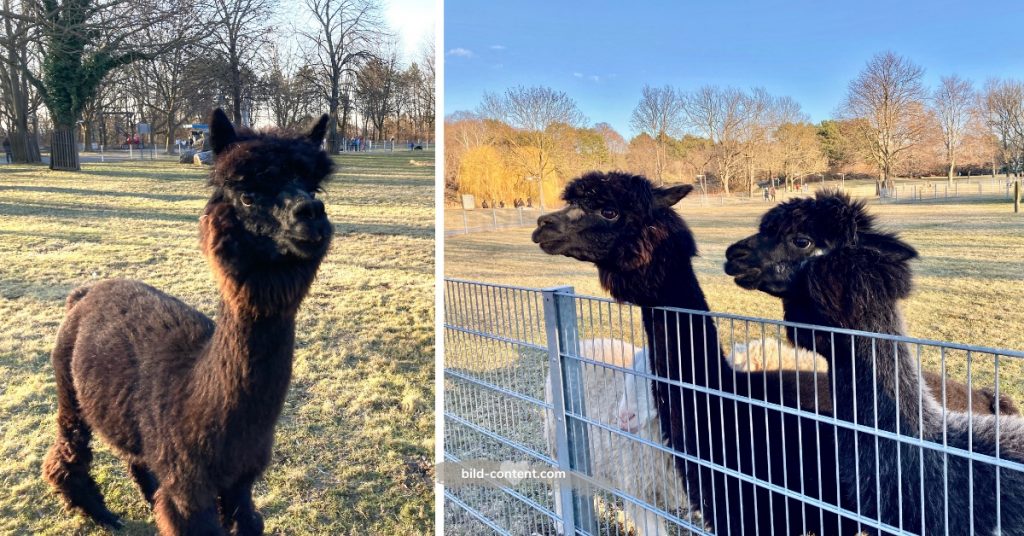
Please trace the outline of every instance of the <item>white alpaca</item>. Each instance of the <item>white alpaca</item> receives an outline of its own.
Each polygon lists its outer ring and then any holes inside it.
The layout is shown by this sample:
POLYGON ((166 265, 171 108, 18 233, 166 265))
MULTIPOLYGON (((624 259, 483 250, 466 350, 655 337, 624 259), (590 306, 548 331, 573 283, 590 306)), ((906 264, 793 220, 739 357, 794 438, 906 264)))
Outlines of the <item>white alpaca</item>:
MULTIPOLYGON (((684 484, 673 467, 673 456, 627 436, 588 426, 593 477, 603 483, 654 506, 671 512, 686 505, 684 484)), ((661 432, 649 387, 644 390, 636 385, 649 385, 648 380, 597 366, 581 363, 585 410, 588 417, 610 426, 616 427, 657 443, 662 443, 661 432), (623 420, 622 401, 625 397, 632 401, 633 415, 630 420, 623 420)), ((621 340, 609 339, 595 339, 580 341, 580 355, 592 360, 629 368, 642 373, 648 370, 645 352, 621 340)), ((624 512, 627 523, 632 525, 639 536, 668 534, 664 519, 637 504, 624 500, 624 512)), ((545 420, 545 430, 550 451, 554 457, 556 451, 554 422, 549 412, 545 420)), ((561 501, 556 484, 555 510, 561 516, 561 501)), ((549 375, 545 390, 545 401, 552 401, 549 375)))

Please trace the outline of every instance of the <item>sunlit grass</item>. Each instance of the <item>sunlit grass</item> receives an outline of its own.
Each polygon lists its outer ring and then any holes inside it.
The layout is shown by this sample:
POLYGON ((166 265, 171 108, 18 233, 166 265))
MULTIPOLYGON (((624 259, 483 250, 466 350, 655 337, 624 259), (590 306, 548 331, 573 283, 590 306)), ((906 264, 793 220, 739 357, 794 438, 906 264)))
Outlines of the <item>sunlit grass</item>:
MULTIPOLYGON (((294 378, 277 428, 273 462, 256 488, 256 503, 265 515, 268 534, 423 534, 432 528, 433 341, 433 152, 404 153, 343 156, 324 198, 338 234, 298 317, 294 378)), ((56 398, 49 356, 69 289, 108 276, 141 279, 213 315, 217 299, 216 288, 197 246, 197 218, 206 198, 205 169, 165 162, 85 164, 81 173, 56 173, 40 167, 4 166, 0 172, 0 399, 0 534, 97 534, 103 532, 83 517, 66 512, 40 476, 40 464, 53 436, 56 398)), ((98 439, 94 473, 112 510, 125 515, 127 535, 154 533, 151 512, 120 463, 98 439)))

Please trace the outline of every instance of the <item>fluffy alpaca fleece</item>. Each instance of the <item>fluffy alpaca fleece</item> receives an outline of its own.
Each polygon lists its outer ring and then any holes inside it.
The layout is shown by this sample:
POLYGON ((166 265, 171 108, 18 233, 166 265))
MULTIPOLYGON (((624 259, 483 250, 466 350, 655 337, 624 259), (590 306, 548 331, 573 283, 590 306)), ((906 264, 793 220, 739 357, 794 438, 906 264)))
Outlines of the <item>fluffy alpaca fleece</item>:
MULTIPOLYGON (((726 270, 742 287, 760 290, 781 298, 787 321, 892 334, 904 333, 898 302, 910 295, 912 283, 910 262, 918 253, 895 235, 878 230, 862 202, 852 200, 841 192, 819 192, 815 198, 794 200, 778 206, 764 215, 758 233, 728 248, 726 270)), ((841 481, 848 505, 859 503, 862 515, 914 533, 939 534, 1024 534, 1024 473, 1011 469, 997 470, 985 462, 970 463, 967 458, 881 438, 840 427, 837 438, 842 464, 841 481)), ((830 378, 837 404, 835 414, 841 419, 922 440, 1024 463, 1024 419, 955 412, 944 413, 927 381, 923 381, 914 354, 906 344, 819 333, 801 329, 794 342, 805 349, 813 346, 830 361, 830 378)))
MULTIPOLYGON (((685 508, 684 482, 675 475, 673 456, 663 451, 646 445, 629 437, 590 427, 590 446, 592 475, 601 482, 670 512, 678 508, 685 508)), ((591 364, 581 363, 584 404, 588 416, 610 426, 617 426, 648 440, 661 441, 662 437, 656 413, 651 409, 629 422, 623 422, 620 409, 621 401, 634 377, 591 364)), ((580 340, 580 356, 593 360, 645 372, 647 368, 644 352, 624 341, 613 339, 580 340)), ((670 534, 663 519, 652 512, 627 500, 623 508, 626 519, 638 536, 664 536, 670 534)), ((556 457, 555 426, 552 415, 545 413, 545 431, 550 453, 556 457)), ((549 374, 545 386, 545 400, 550 403, 553 399, 549 374)), ((561 498, 556 488, 555 499, 556 511, 561 513, 561 498)))
MULTIPOLYGON (((615 299, 640 305, 649 348, 649 365, 655 376, 812 411, 830 412, 827 375, 795 371, 734 373, 719 347, 716 325, 704 317, 651 309, 666 306, 708 312, 708 306, 690 261, 697 251, 694 237, 672 206, 693 189, 688 185, 657 189, 644 177, 616 172, 593 172, 572 181, 564 190, 565 209, 541 217, 532 238, 547 253, 569 256, 596 265, 602 285, 615 299)), ((836 461, 825 456, 810 455, 820 439, 827 445, 831 440, 829 426, 818 427, 813 420, 787 415, 657 380, 652 387, 661 428, 673 450, 836 504, 835 472, 827 465, 836 461)), ((764 534, 836 533, 839 519, 822 510, 677 456, 676 469, 685 479, 689 500, 701 510, 704 520, 719 534, 759 533, 764 534)))
POLYGON ((158 531, 164 535, 262 534, 263 522, 253 503, 251 488, 270 462, 274 425, 281 411, 290 379, 295 337, 295 317, 329 245, 333 230, 320 201, 313 198, 331 170, 331 161, 319 148, 325 132, 326 115, 304 136, 292 137, 236 131, 219 109, 211 116, 211 140, 217 160, 209 182, 214 190, 200 220, 200 246, 209 263, 220 292, 216 323, 186 304, 139 281, 109 280, 72 291, 52 355, 58 395, 57 437, 43 464, 43 474, 70 506, 109 528, 121 526, 121 520, 106 508, 101 493, 89 473, 91 433, 96 432, 126 461, 145 498, 153 505, 158 531))
POLYGON ((788 343, 772 337, 766 337, 762 339, 756 339, 743 343, 734 343, 728 356, 728 360, 733 369, 746 372, 765 371, 796 370, 814 372, 827 372, 827 362, 814 352, 792 346, 788 343))
MULTIPOLYGON (((792 346, 788 341, 781 341, 771 336, 763 339, 755 339, 746 343, 734 343, 728 358, 730 364, 735 370, 748 372, 763 371, 796 370, 824 373, 828 372, 828 361, 813 351, 792 346)), ((923 371, 922 376, 932 392, 945 395, 944 404, 939 400, 940 404, 949 410, 965 411, 969 406, 974 413, 983 414, 1015 415, 1020 414, 1017 406, 1009 396, 1001 393, 997 400, 995 391, 990 388, 976 388, 969 392, 966 383, 948 379, 944 382, 941 374, 930 371, 923 371)))

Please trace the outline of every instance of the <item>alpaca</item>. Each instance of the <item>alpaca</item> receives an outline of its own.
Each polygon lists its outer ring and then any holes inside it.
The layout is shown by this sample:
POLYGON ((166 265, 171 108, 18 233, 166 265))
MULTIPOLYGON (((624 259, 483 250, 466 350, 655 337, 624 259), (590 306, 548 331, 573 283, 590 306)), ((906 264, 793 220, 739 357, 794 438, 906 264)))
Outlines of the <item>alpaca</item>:
POLYGON ((280 414, 290 379, 294 347, 296 314, 329 247, 333 229, 316 194, 331 172, 332 162, 320 148, 327 127, 325 114, 305 136, 291 137, 270 133, 237 132, 219 108, 210 116, 211 143, 216 159, 210 178, 213 192, 200 219, 200 244, 221 293, 216 324, 194 308, 139 281, 107 280, 72 291, 52 355, 58 395, 57 436, 43 463, 43 474, 71 509, 80 510, 103 526, 120 528, 122 520, 108 509, 90 472, 92 431, 96 431, 127 462, 132 476, 152 506, 160 535, 262 534, 264 521, 253 505, 252 486, 269 464, 275 422, 280 414))
MULTIPOLYGON (((788 342, 783 342, 770 336, 745 343, 734 343, 728 358, 731 366, 738 371, 798 370, 824 372, 828 372, 828 363, 818 354, 810 350, 791 346, 788 342)), ((921 375, 934 393, 945 393, 945 408, 956 411, 965 411, 969 406, 974 413, 983 414, 1015 415, 1020 414, 1017 406, 1009 396, 1002 394, 997 398, 994 390, 990 388, 976 388, 970 391, 970 398, 966 383, 947 379, 943 386, 943 376, 939 373, 924 370, 921 375)))
MULTIPOLYGON (((679 477, 666 484, 664 475, 673 473, 673 456, 623 435, 593 428, 590 434, 591 467, 595 478, 659 508, 671 510, 685 505, 684 483, 679 477)), ((633 376, 586 363, 580 363, 584 400, 588 416, 608 425, 625 429, 619 416, 622 396, 627 392, 633 376)), ((579 355, 590 360, 646 372, 645 353, 632 345, 618 339, 588 339, 579 342, 579 355)), ((640 506, 626 500, 623 509, 627 522, 633 526, 638 536, 665 536, 669 533, 663 518, 640 506)), ((649 440, 660 441, 662 437, 655 412, 647 410, 641 420, 634 419, 628 431, 649 440)), ((545 412, 545 433, 551 455, 556 457, 555 424, 550 412, 545 412)), ((553 399, 549 374, 545 386, 545 401, 551 403, 553 399)), ((556 512, 561 515, 561 497, 557 490, 554 496, 556 512)))
POLYGON ((773 337, 767 337, 756 339, 743 343, 734 343, 727 358, 730 364, 735 370, 748 372, 761 371, 796 370, 815 372, 827 372, 827 363, 817 353, 794 347, 773 337))
MULTIPOLYGON (((663 305, 707 312, 709 308, 693 269, 691 258, 697 254, 694 236, 672 207, 693 189, 689 184, 657 189, 644 177, 618 172, 607 173, 591 172, 568 183, 562 195, 567 207, 540 217, 532 238, 547 254, 568 256, 596 265, 602 285, 616 300, 634 303, 642 308, 642 320, 647 338, 650 367, 655 376, 812 411, 831 412, 826 375, 795 371, 735 373, 721 351, 715 324, 701 316, 651 309, 663 305)), ((656 380, 652 386, 662 433, 672 449, 836 505, 834 458, 800 454, 816 452, 817 443, 832 444, 832 427, 810 420, 656 380)), ((834 514, 676 456, 676 469, 684 480, 689 501, 701 510, 704 520, 721 535, 758 531, 763 534, 836 534, 838 520, 834 514)))
MULTIPOLYGON (((909 261, 917 257, 916 250, 893 234, 878 230, 863 204, 840 192, 821 191, 813 198, 791 200, 764 214, 758 232, 728 248, 725 270, 743 288, 760 290, 782 299, 786 321, 901 335, 904 329, 898 301, 910 295, 912 280, 909 261)), ((840 477, 847 500, 858 505, 863 516, 918 534, 1024 534, 1024 473, 1013 469, 998 469, 984 462, 972 463, 966 458, 950 453, 947 466, 942 452, 839 427, 837 440, 841 457, 845 460, 840 477), (1002 504, 996 511, 997 496, 1002 504), (965 515, 973 507, 973 516, 965 515)), ((907 436, 1024 463, 1024 418, 945 412, 935 397, 935 387, 923 379, 916 359, 907 344, 818 331, 789 329, 788 335, 797 346, 814 349, 830 361, 830 380, 836 402, 835 415, 840 419, 907 436)))

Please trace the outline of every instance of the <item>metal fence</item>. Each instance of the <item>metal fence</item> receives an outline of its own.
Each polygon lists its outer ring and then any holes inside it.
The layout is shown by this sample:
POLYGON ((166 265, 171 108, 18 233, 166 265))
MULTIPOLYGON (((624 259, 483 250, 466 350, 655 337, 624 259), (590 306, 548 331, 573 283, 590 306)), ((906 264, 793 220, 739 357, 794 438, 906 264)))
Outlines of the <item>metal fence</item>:
MULTIPOLYGON (((1019 352, 716 313, 670 308, 647 309, 574 293, 572 287, 538 289, 445 279, 444 432, 444 513, 446 534, 715 534, 702 515, 748 520, 731 527, 719 526, 717 534, 799 533, 810 526, 818 534, 861 532, 918 534, 942 525, 950 533, 973 533, 991 520, 1022 523, 1007 494, 1024 480, 1021 447, 1007 448, 1006 430, 1021 442, 1020 426, 1005 414, 1017 412, 1011 400, 1024 391, 1024 353, 1019 352), (677 389, 682 398, 706 395, 734 414, 752 416, 711 431, 707 447, 723 450, 721 457, 677 450, 664 441, 652 386, 677 389), (691 382, 651 373, 644 318, 652 329, 663 326, 652 347, 655 356, 674 356, 681 370, 698 371, 699 358, 724 362, 718 378, 781 378, 777 369, 794 371, 800 409, 699 379, 699 373, 691 382), (694 491, 675 466, 747 491, 736 495, 702 496, 700 508, 688 506, 694 491), (841 377, 849 367, 836 366, 834 385, 852 386, 856 403, 846 401, 849 388, 829 389, 829 363, 854 355, 871 357, 871 380, 865 385, 864 362, 853 359, 853 379, 841 377), (756 419, 781 423, 783 437, 756 437, 756 419), (753 468, 730 462, 732 449, 753 452, 753 468), (706 335, 705 352, 685 343, 687 329, 706 335), (915 367, 935 373, 930 381, 899 374, 915 367), (885 385, 896 384, 896 408, 886 408, 885 385), (819 351, 794 350, 787 342, 787 334, 819 351), (972 387, 959 401, 955 381, 972 387), (957 404, 973 407, 978 414, 953 411, 957 404), (834 515, 843 518, 842 529, 827 525, 834 515), (770 517, 774 531, 757 525, 770 517), (988 407, 997 417, 980 416, 988 407)), ((681 415, 690 427, 712 422, 706 415, 681 415)))
POLYGON ((1012 198, 1014 178, 1000 178, 973 179, 957 178, 952 184, 936 181, 922 181, 918 184, 901 184, 891 189, 883 189, 880 198, 882 202, 908 202, 979 197, 997 197, 1012 198))

